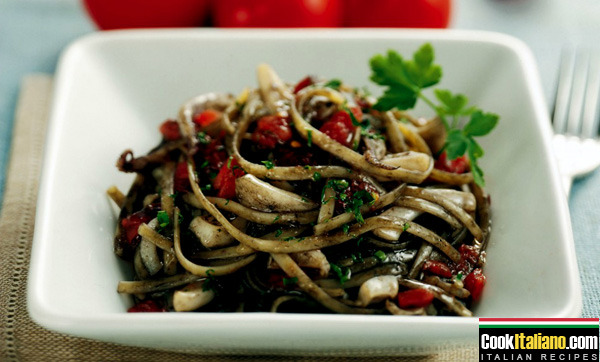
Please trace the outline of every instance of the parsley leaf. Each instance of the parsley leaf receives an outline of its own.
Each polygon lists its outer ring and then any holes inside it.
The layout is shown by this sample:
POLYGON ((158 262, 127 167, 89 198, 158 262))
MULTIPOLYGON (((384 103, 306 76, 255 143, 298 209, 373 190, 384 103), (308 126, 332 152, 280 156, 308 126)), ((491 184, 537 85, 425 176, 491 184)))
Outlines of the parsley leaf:
POLYGON ((330 80, 324 84, 324 87, 328 87, 333 89, 338 90, 342 83, 342 81, 338 79, 332 79, 330 80))
POLYGON ((374 56, 370 61, 371 68, 373 72, 371 80, 377 84, 389 87, 379 99, 373 108, 383 111, 396 108, 403 110, 413 108, 421 94, 422 89, 435 85, 440 81, 442 73, 440 66, 433 63, 434 57, 433 47, 427 42, 415 52, 412 60, 404 60, 399 54, 392 50, 388 51, 387 56, 379 55, 374 56))
POLYGON ((464 126, 463 131, 464 134, 471 137, 487 135, 497 125, 499 117, 495 114, 489 113, 484 113, 480 110, 475 110, 472 114, 470 119, 468 123, 464 126))
POLYGON ((489 134, 496 126, 499 119, 498 115, 485 112, 474 106, 468 106, 468 99, 465 95, 442 89, 434 89, 435 101, 423 94, 424 89, 437 84, 441 80, 442 72, 441 67, 434 63, 434 50, 430 43, 425 43, 413 55, 412 59, 406 60, 393 50, 389 50, 386 55, 376 55, 369 60, 372 72, 371 80, 377 84, 386 87, 383 94, 377 101, 374 108, 381 111, 386 111, 392 109, 406 110, 414 107, 419 98, 436 112, 446 129, 447 136, 443 149, 447 154, 448 159, 452 160, 464 155, 468 157, 472 174, 475 182, 480 186, 484 186, 483 172, 476 161, 483 156, 484 151, 474 138, 489 134), (469 117, 468 122, 461 128, 461 119, 469 117), (448 122, 447 117, 452 119, 452 124, 448 122))

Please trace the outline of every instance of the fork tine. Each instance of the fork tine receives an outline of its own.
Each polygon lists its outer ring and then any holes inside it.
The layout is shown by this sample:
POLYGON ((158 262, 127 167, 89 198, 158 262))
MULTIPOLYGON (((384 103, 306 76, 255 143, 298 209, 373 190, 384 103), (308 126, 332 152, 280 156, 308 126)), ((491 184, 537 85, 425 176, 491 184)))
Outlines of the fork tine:
POLYGON ((600 103, 600 51, 594 51, 590 56, 588 81, 586 91, 586 98, 583 111, 583 122, 581 135, 585 138, 597 138, 600 119, 599 109, 600 103))
POLYGON ((561 53, 559 75, 556 94, 552 121, 555 133, 561 134, 565 132, 567 123, 567 118, 569 107, 570 98, 573 79, 574 65, 575 55, 573 49, 565 47, 561 53))
POLYGON ((587 80, 589 68, 589 53, 587 49, 581 49, 576 52, 575 58, 573 82, 572 86, 571 95, 567 124, 567 133, 576 136, 580 135, 582 124, 582 117, 585 97, 587 84, 587 80))

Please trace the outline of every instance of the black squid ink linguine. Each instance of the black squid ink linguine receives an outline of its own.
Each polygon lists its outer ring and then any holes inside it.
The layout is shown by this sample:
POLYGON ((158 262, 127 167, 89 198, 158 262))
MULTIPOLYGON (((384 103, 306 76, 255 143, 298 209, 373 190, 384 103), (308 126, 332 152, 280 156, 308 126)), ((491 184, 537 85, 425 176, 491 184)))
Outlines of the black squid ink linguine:
POLYGON ((434 63, 433 47, 426 43, 408 60, 393 51, 371 58, 372 81, 387 88, 378 99, 337 79, 325 80, 310 76, 293 85, 285 84, 268 64, 258 65, 258 89, 246 89, 239 96, 211 93, 198 96, 183 104, 176 120, 167 120, 159 127, 164 139, 145 156, 136 157, 127 149, 116 162, 120 171, 135 173, 135 180, 126 195, 113 186, 107 192, 120 208, 114 246, 117 255, 133 264, 134 281, 120 281, 117 292, 131 294, 137 303, 128 311, 270 312, 472 316, 471 306, 480 299, 484 284, 485 247, 490 233, 490 201, 483 189, 483 173, 476 161, 484 152, 475 139, 492 131, 499 117, 469 105, 466 96, 434 88, 432 99, 422 91, 440 82, 442 68, 434 63), (432 107, 436 114, 432 119, 416 118, 406 112, 419 100, 432 107))

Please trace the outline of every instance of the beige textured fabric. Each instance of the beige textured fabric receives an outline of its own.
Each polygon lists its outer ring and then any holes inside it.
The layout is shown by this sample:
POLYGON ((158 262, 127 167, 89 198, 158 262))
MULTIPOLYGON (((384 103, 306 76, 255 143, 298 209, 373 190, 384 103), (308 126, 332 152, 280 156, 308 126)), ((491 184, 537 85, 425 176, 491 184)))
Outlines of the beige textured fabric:
POLYGON ((477 360, 477 350, 475 346, 468 348, 452 348, 436 355, 404 357, 309 357, 275 356, 221 356, 193 355, 122 346, 68 336, 46 330, 34 323, 28 316, 26 306, 26 286, 35 214, 35 208, 52 82, 49 75, 32 75, 24 79, 15 118, 11 156, 0 223, 0 361, 67 361, 71 360, 100 361, 278 361, 319 361, 323 362, 350 361, 470 361, 477 360))

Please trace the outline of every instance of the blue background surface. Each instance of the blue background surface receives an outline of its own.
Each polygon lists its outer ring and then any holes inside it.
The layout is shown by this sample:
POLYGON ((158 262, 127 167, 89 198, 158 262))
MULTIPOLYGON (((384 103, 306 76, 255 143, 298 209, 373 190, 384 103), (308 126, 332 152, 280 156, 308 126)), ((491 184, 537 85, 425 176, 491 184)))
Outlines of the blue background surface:
MULTIPOLYGON (((77 0, 0 0, 0 201, 3 197, 6 172, 10 149, 14 113, 21 79, 25 75, 36 72, 53 73, 60 53, 71 41, 95 29, 77 0)), ((560 49, 566 44, 597 44, 600 33, 600 0, 456 0, 453 28, 500 31, 520 38, 530 46, 538 62, 542 81, 546 96, 549 102, 554 92, 560 49)), ((569 203, 583 290, 583 317, 598 317, 600 309, 600 220, 600 171, 574 183, 569 203)))

